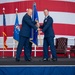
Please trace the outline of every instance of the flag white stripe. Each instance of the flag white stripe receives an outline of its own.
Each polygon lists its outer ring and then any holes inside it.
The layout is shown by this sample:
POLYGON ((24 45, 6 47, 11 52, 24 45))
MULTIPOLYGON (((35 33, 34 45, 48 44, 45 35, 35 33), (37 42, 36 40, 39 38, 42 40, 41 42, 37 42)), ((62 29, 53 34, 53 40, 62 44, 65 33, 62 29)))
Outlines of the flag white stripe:
MULTIPOLYGON (((68 47, 70 47, 70 45, 74 45, 75 43, 74 38, 75 40, 75 36, 71 36, 63 35, 56 35, 54 39, 61 37, 63 37, 68 38, 68 42, 66 43, 68 43, 68 47)), ((13 46, 12 42, 13 44, 13 37, 7 37, 7 44, 9 48, 12 48, 13 46), (11 42, 10 43, 10 41, 11 41, 11 42)), ((0 37, 0 41, 1 39, 0 44, 1 45, 0 48, 4 47, 2 46, 3 44, 3 37, 0 37)), ((43 44, 43 37, 45 36, 41 35, 41 38, 42 42, 41 47, 43 44)), ((38 40, 39 44, 41 43, 39 42, 38 40)), ((55 40, 54 41, 55 43, 55 40)))
MULTIPOLYGON (((33 0, 0 0, 0 4, 5 3, 15 2, 26 1, 35 1, 33 0)), ((75 0, 52 0, 53 1, 60 1, 71 2, 75 2, 75 0)), ((50 0, 50 1, 51 1, 51 0, 50 0)))
MULTIPOLYGON (((54 23, 69 24, 75 25, 75 13, 71 13, 61 12, 54 12, 50 11, 50 13, 49 13, 54 20, 54 23)), ((14 25, 15 21, 15 14, 6 14, 6 24, 9 25, 14 25)), ((21 12, 23 13, 18 13, 19 23, 20 24, 22 24, 22 19, 25 13, 26 12, 21 12)), ((44 18, 44 15, 42 11, 38 13, 39 15, 39 22, 42 23, 44 18)), ((3 17, 4 16, 0 15, 0 21, 1 19, 0 23, 0 26, 3 26, 3 17)))
POLYGON ((34 1, 32 0, 0 0, 0 4, 5 3, 16 2, 28 1, 34 1))
MULTIPOLYGON (((67 38, 68 38, 68 45, 71 46, 69 45, 74 45, 75 43, 75 36, 71 36, 65 35, 55 35, 55 38, 54 39, 62 37, 67 38)), ((44 40, 42 40, 44 37, 44 35, 40 35, 42 41, 44 40)))
MULTIPOLYGON (((75 2, 75 0, 52 0, 53 1, 60 1, 71 2, 75 2)), ((50 1, 51 1, 51 0, 50 0, 50 1)))
MULTIPOLYGON (((74 39, 75 37, 75 36, 71 36, 65 35, 55 35, 55 39, 61 37, 65 37, 69 39, 74 39)), ((43 39, 44 35, 40 35, 41 39, 43 39)))

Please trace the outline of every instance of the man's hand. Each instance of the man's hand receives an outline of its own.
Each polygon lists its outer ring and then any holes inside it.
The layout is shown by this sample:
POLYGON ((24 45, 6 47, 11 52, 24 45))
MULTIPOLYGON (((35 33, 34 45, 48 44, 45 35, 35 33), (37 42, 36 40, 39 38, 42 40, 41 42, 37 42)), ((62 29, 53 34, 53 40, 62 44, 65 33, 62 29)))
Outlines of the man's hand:
POLYGON ((40 25, 38 22, 36 25, 39 29, 40 25))
POLYGON ((37 28, 38 26, 38 29, 40 25, 38 20, 35 20, 37 28))
POLYGON ((36 19, 35 22, 39 23, 38 19, 37 21, 36 19))

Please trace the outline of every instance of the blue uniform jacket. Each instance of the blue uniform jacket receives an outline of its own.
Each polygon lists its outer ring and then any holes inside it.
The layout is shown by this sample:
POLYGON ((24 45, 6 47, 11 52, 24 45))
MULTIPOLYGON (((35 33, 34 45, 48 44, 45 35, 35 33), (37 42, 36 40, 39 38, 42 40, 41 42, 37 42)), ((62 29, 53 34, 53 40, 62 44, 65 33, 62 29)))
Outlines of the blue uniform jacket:
POLYGON ((49 15, 45 20, 44 18, 44 22, 42 26, 39 27, 43 29, 42 30, 44 33, 44 37, 54 37, 55 36, 53 28, 53 20, 49 15))
POLYGON ((31 18, 28 14, 25 14, 22 20, 22 29, 21 27, 20 34, 21 36, 30 37, 30 33, 31 29, 32 28, 36 30, 37 30, 37 27, 35 26, 36 22, 33 22, 31 18))

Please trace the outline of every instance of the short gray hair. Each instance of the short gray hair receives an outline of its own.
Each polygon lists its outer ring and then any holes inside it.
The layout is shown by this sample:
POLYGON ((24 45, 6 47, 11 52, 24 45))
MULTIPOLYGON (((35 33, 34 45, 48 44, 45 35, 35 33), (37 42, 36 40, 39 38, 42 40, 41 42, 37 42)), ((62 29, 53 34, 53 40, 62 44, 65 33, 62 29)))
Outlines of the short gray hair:
POLYGON ((49 10, 48 9, 44 9, 45 12, 45 10, 49 12, 49 10))

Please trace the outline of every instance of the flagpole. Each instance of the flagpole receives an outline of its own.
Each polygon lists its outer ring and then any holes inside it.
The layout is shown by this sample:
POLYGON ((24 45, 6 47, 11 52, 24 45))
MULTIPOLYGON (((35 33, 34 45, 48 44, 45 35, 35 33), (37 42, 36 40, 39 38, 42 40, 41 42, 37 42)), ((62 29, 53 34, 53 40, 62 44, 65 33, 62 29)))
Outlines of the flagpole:
MULTIPOLYGON (((18 44, 18 43, 15 39, 14 42, 15 40, 14 44, 15 42, 14 50, 16 48, 16 44, 18 44)), ((17 52, 13 50, 13 57, 16 58, 15 56, 17 54, 14 52, 17 52)), ((18 8, 14 9, 16 10, 16 14, 17 14, 18 8)))
POLYGON ((36 57, 36 46, 35 44, 34 51, 34 57, 36 57))
POLYGON ((38 30, 38 34, 40 43, 41 46, 42 44, 40 33, 40 30, 38 30))
MULTIPOLYGON (((3 59, 4 57, 4 34, 3 36, 3 59)), ((5 13, 5 8, 3 8, 3 13, 5 13)), ((3 26, 3 30, 4 32, 4 28, 3 26)))
POLYGON ((18 42, 15 40, 14 39, 14 44, 13 53, 13 57, 16 58, 15 55, 16 57, 16 51, 14 51, 16 48, 16 43, 18 46, 18 42))
POLYGON ((3 57, 1 58, 4 58, 4 34, 3 37, 3 57))

